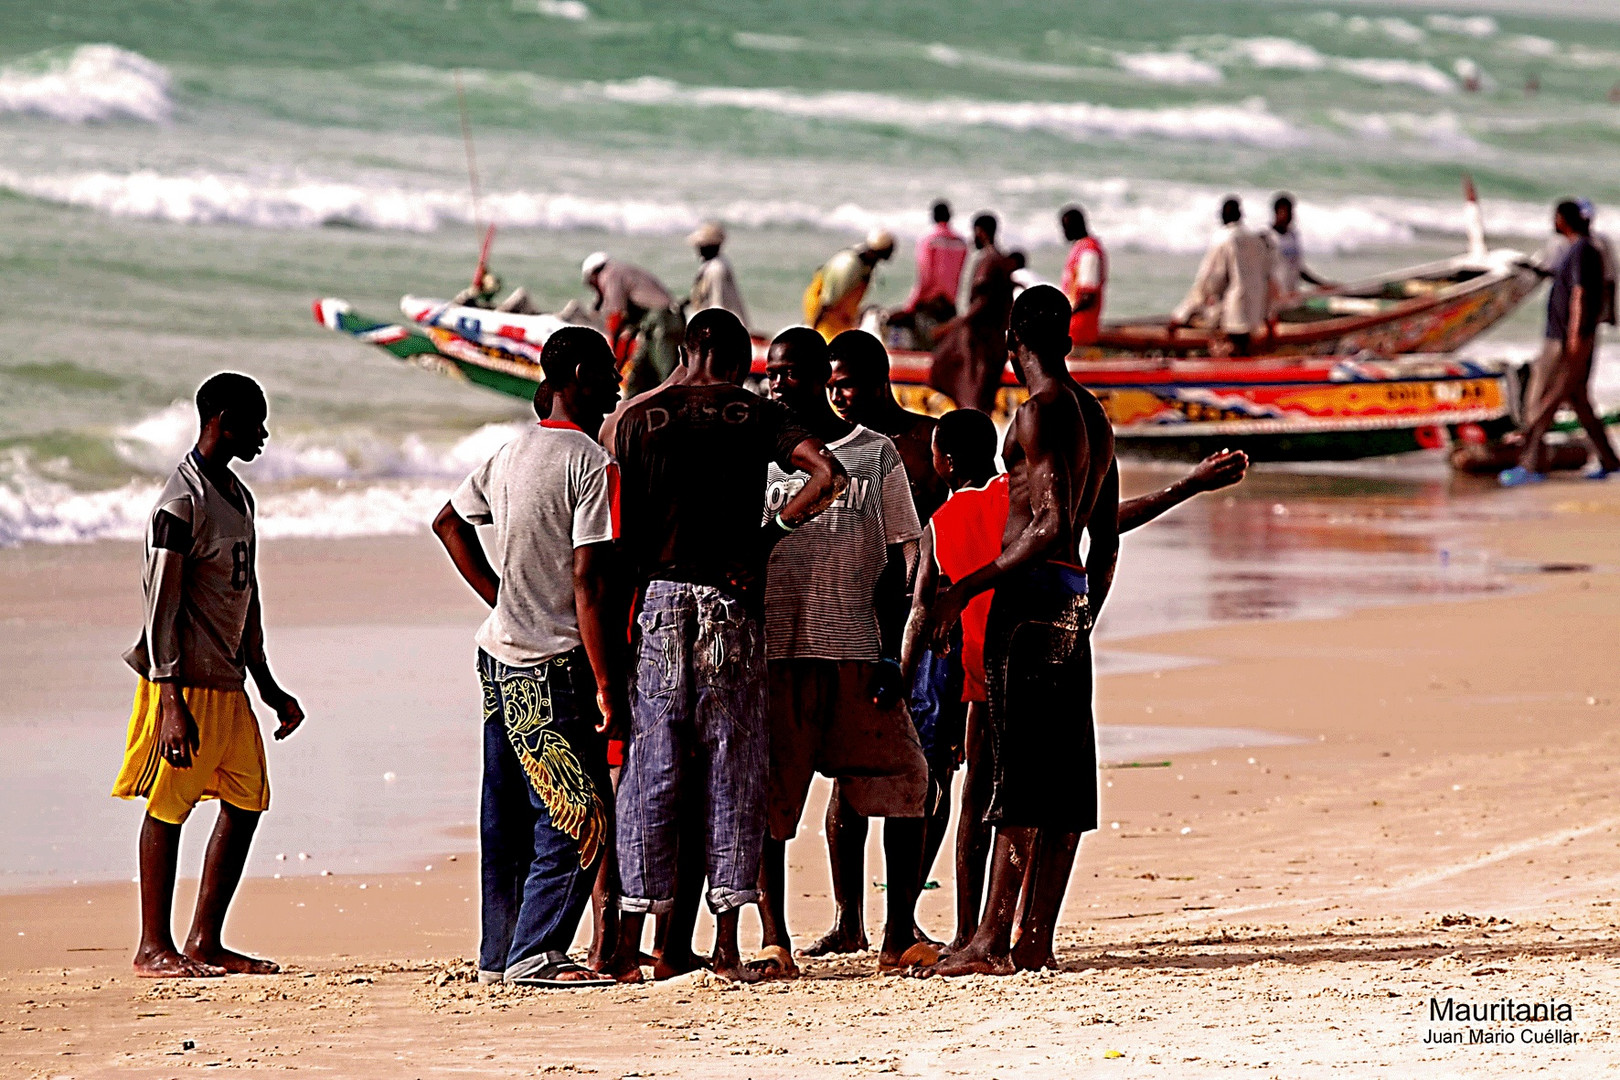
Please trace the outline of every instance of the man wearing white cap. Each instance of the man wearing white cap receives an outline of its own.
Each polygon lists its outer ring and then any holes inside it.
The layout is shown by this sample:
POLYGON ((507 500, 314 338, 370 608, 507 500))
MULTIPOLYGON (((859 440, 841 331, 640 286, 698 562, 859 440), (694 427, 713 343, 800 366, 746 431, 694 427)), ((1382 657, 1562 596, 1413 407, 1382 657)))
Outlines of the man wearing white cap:
POLYGON ((725 230, 718 222, 706 222, 688 237, 688 241, 696 250, 701 261, 699 270, 694 281, 687 309, 688 319, 700 311, 712 308, 722 308, 738 316, 745 326, 751 325, 730 264, 719 252, 726 239, 725 230))
POLYGON ((818 331, 829 342, 840 333, 858 326, 861 305, 877 264, 892 257, 895 245, 894 236, 884 228, 873 229, 862 243, 839 251, 818 270, 804 296, 805 323, 818 331))
POLYGON ((679 348, 684 339, 684 325, 670 292, 656 276, 644 268, 609 258, 605 252, 594 252, 582 264, 582 281, 597 294, 594 309, 603 321, 604 331, 625 374, 625 394, 628 398, 657 386, 677 365, 679 348))

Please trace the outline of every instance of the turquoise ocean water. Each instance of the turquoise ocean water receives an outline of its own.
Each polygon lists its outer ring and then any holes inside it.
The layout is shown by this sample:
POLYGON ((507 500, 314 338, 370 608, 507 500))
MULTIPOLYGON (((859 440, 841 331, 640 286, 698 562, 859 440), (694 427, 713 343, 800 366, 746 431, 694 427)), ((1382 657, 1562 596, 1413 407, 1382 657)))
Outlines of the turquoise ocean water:
MULTIPOLYGON (((1620 9, 1609 3, 1446 5, 1155 0, 1133 3, 884 2, 639 3, 617 0, 337 0, 329 2, 66 0, 48 5, 0 3, 0 546, 136 535, 156 484, 193 435, 185 399, 202 376, 227 365, 259 375, 273 393, 272 451, 251 469, 269 534, 337 535, 421 529, 454 480, 509 433, 520 405, 411 370, 315 326, 308 309, 315 296, 342 295, 362 311, 391 318, 403 292, 448 296, 471 274, 479 217, 499 222, 495 267, 552 307, 579 295, 578 261, 598 247, 647 263, 681 291, 694 266, 682 236, 705 217, 726 220, 745 295, 765 331, 792 321, 803 285, 824 256, 877 223, 914 236, 933 197, 947 195, 963 213, 994 208, 1038 271, 1055 278, 1063 254, 1053 216, 1065 201, 1082 201, 1114 258, 1111 313, 1160 311, 1180 297, 1228 189, 1245 195, 1255 216, 1275 188, 1295 191, 1310 261, 1333 277, 1367 273, 1450 253, 1462 246, 1461 173, 1476 177, 1493 241, 1532 250, 1545 238, 1550 201, 1569 193, 1591 196, 1613 230, 1620 221, 1620 9), (454 84, 461 71, 484 193, 474 213, 454 84)), ((1524 353, 1539 332, 1534 302, 1478 347, 1524 353)), ((883 270, 877 298, 902 298, 912 278, 905 258, 883 270)))

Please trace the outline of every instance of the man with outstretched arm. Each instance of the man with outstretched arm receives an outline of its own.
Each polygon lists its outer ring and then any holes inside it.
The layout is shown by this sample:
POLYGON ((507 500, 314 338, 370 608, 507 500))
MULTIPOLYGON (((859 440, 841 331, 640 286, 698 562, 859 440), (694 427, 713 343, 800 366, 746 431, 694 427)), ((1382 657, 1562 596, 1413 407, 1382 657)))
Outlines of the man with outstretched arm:
MULTIPOLYGON (((827 508, 848 483, 843 469, 823 443, 794 422, 783 407, 742 388, 753 357, 749 334, 734 314, 719 308, 699 312, 688 325, 683 352, 685 375, 622 411, 614 427, 612 447, 623 471, 624 546, 639 588, 632 622, 631 731, 618 794, 618 835, 623 917, 614 975, 624 981, 640 981, 640 940, 646 913, 665 913, 674 907, 678 839, 685 814, 703 813, 708 904, 718 918, 712 970, 722 978, 753 982, 737 951, 739 909, 757 901, 769 755, 763 615, 765 566, 771 545, 827 508), (769 463, 807 475, 803 487, 761 528, 759 511, 769 463), (684 776, 698 769, 707 791, 707 803, 694 806, 680 798, 684 776)), ((655 978, 680 973, 661 961, 655 978)))
POLYGON ((994 766, 987 820, 998 827, 986 911, 972 940, 934 969, 941 974, 1010 973, 1015 966, 1040 967, 1049 956, 1051 934, 1080 836, 1097 825, 1097 786, 1089 630, 1112 585, 1118 550, 1119 483, 1111 426, 1099 402, 1071 378, 1067 366, 1071 305, 1058 289, 1041 285, 1024 292, 1013 309, 1008 342, 1013 366, 1030 395, 1014 416, 1002 449, 1008 472, 1009 513, 1000 555, 953 584, 936 602, 932 618, 936 645, 942 645, 973 597, 994 588, 986 625, 985 655, 988 716, 994 766), (1016 953, 1010 946, 1013 918, 1027 871, 1035 875, 1016 953), (1090 537, 1084 566, 1080 565, 1081 535, 1090 537))
POLYGON ((433 524, 458 572, 492 609, 476 636, 484 718, 480 848, 482 899, 479 981, 576 988, 612 982, 566 957, 611 837, 606 739, 624 725, 628 711, 622 675, 623 621, 610 566, 619 525, 617 464, 592 436, 617 398, 619 379, 607 341, 591 327, 566 327, 549 337, 540 359, 552 397, 548 416, 510 441, 462 483, 433 524), (477 525, 490 525, 497 566, 491 564, 477 534, 477 525))
POLYGON ((125 759, 111 794, 148 800, 139 845, 142 937, 133 963, 137 976, 148 978, 219 976, 229 973, 274 974, 277 964, 238 953, 222 945, 223 923, 243 870, 257 822, 270 797, 263 741, 243 684, 250 673, 264 702, 278 715, 277 740, 291 735, 305 719, 299 703, 278 685, 266 662, 256 561, 254 498, 229 467, 232 460, 252 461, 267 441, 267 403, 260 385, 245 375, 225 371, 206 380, 195 395, 200 424, 198 441, 168 480, 147 523, 144 584, 145 618, 141 638, 123 657, 140 678, 127 735, 125 759), (221 807, 205 857, 194 917, 183 951, 176 949, 170 928, 181 827, 197 802, 217 798, 221 807))
MULTIPOLYGON (((924 528, 918 569, 902 655, 902 671, 908 674, 933 655, 927 647, 929 613, 940 591, 998 557, 1009 510, 1007 475, 996 472, 996 429, 988 416, 975 410, 956 410, 940 418, 934 441, 934 464, 953 492, 924 528)), ((974 597, 962 614, 959 648, 953 653, 963 670, 961 695, 968 708, 963 754, 966 765, 956 843, 957 922, 951 950, 965 946, 978 926, 990 833, 984 819, 991 765, 987 742, 984 649, 986 621, 993 593, 987 592, 974 597)), ((1152 520, 1199 493, 1217 490, 1242 480, 1248 460, 1241 451, 1222 451, 1203 460, 1185 477, 1160 490, 1120 503, 1119 528, 1122 534, 1152 520)))

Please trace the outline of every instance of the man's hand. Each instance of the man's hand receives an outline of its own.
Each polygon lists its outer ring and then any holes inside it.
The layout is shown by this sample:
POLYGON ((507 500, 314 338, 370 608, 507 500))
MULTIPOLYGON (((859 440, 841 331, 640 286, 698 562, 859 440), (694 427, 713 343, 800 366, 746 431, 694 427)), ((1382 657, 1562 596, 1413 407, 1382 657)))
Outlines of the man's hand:
POLYGON ((1244 478, 1249 462, 1246 454, 1241 451, 1223 450, 1204 459, 1188 474, 1188 483, 1195 491, 1203 493, 1211 492, 1237 483, 1244 478))
POLYGON ((158 738, 159 751, 163 760, 173 768, 186 769, 192 766, 192 757, 199 744, 198 728, 177 684, 166 682, 161 684, 158 738))
POLYGON ((970 598, 966 597, 959 585, 953 585, 944 591, 936 601, 930 614, 928 627, 933 648, 938 653, 944 653, 950 644, 952 630, 959 623, 970 598))
POLYGON ((277 740, 283 740, 297 730, 304 720, 305 715, 298 700, 283 691, 276 700, 268 701, 277 717, 279 724, 272 737, 277 740))
POLYGON ((596 726, 596 730, 611 740, 625 740, 627 735, 629 715, 628 703, 623 694, 611 689, 599 688, 597 694, 597 705, 601 719, 596 726))

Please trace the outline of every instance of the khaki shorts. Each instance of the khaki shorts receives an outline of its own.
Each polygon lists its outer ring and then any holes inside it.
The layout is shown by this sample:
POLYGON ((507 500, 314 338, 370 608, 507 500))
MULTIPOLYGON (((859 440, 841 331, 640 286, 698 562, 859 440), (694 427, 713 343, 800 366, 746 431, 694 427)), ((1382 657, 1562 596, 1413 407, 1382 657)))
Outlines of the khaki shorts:
POLYGON ((769 661, 770 771, 767 799, 768 827, 773 840, 791 841, 797 830, 814 772, 836 778, 852 808, 866 817, 923 817, 929 779, 927 763, 904 701, 885 711, 873 704, 869 691, 875 663, 801 658, 769 661))

